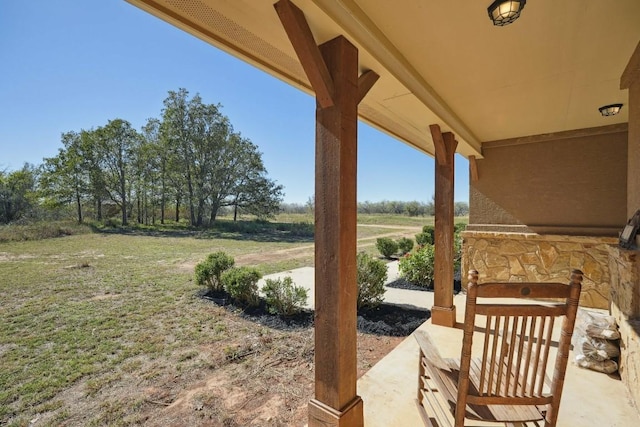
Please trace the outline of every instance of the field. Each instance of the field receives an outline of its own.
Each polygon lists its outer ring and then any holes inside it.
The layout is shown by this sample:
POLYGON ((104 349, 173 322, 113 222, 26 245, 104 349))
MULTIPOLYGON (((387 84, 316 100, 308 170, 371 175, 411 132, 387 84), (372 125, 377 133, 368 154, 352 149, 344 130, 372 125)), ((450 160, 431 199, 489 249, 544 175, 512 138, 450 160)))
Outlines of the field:
MULTIPOLYGON (((105 230, 42 240, 0 242, 0 399, 0 425, 164 425, 277 426, 305 424, 307 403, 312 394, 313 370, 313 328, 308 326, 273 327, 251 317, 203 299, 193 280, 193 267, 209 253, 223 250, 235 257, 238 265, 253 265, 265 274, 313 264, 313 239, 303 231, 305 217, 286 219, 300 226, 288 227, 242 228, 229 223, 219 229, 204 232, 182 228, 105 230)), ((358 228, 360 248, 373 253, 376 236, 412 236, 427 219, 409 225, 404 218, 365 218, 358 228)), ((402 338, 359 333, 359 367, 361 374, 398 343, 402 338)))

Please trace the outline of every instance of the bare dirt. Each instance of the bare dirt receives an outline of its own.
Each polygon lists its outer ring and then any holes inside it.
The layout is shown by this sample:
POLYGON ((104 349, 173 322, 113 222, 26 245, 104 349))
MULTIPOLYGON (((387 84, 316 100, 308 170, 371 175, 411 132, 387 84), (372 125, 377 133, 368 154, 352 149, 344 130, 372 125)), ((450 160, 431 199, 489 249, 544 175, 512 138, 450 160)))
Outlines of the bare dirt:
MULTIPOLYGON (((231 305, 224 305, 217 308, 246 321, 263 326, 270 330, 231 342, 223 349, 224 357, 219 361, 220 365, 212 374, 186 388, 180 388, 178 383, 175 390, 168 382, 166 388, 151 388, 147 402, 159 407, 145 419, 145 425, 165 426, 206 425, 230 427, 241 426, 304 426, 307 421, 307 403, 313 396, 314 366, 313 313, 308 311, 292 318, 283 319, 266 313, 264 306, 247 311, 231 305)), ((359 312, 357 342, 358 376, 359 378, 395 347, 420 324, 426 320, 429 313, 421 310, 409 310, 390 305, 384 305, 378 309, 359 312)), ((203 298, 216 305, 211 295, 205 294, 203 298)), ((220 349, 212 348, 207 351, 220 353, 220 349)), ((220 295, 214 299, 220 301, 220 295)))
MULTIPOLYGON (((187 388, 182 388, 180 384, 165 383, 165 387, 149 388, 146 404, 149 410, 144 424, 152 426, 222 426, 226 427, 253 426, 304 426, 307 422, 307 405, 313 394, 314 367, 313 362, 313 329, 309 328, 302 331, 286 333, 282 336, 249 343, 238 343, 238 352, 225 358, 225 366, 187 388)), ((358 371, 360 376, 402 341, 404 337, 389 337, 358 333, 358 371)))

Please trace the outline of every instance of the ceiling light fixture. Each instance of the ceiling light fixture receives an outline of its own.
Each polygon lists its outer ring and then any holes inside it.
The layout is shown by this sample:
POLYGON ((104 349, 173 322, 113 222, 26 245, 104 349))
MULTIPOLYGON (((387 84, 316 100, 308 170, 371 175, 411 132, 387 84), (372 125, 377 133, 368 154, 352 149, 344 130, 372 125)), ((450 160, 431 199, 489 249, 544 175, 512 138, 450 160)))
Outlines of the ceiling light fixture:
POLYGON ((488 8, 488 14, 490 18, 495 26, 505 26, 515 21, 520 15, 522 10, 526 4, 526 0, 495 0, 488 8))
POLYGON ((602 116, 611 116, 615 115, 619 113, 623 105, 624 104, 610 104, 612 105, 608 105, 600 107, 599 110, 602 116))

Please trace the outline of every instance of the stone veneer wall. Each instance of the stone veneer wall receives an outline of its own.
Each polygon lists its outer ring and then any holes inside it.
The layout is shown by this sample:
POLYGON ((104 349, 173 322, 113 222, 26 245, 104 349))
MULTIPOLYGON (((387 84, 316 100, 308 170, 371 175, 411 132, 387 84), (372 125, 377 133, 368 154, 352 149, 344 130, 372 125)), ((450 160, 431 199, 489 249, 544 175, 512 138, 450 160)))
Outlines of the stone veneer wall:
POLYGON ((510 233, 471 231, 461 232, 463 240, 462 269, 463 274, 462 281, 466 288, 466 272, 471 268, 479 271, 481 281, 550 282, 568 282, 571 270, 576 268, 582 270, 584 274, 583 286, 580 302, 581 306, 605 309, 609 309, 611 275, 610 268, 610 248, 618 245, 618 239, 610 237, 592 237, 561 235, 540 235, 533 233, 510 233))
POLYGON ((622 381, 626 384, 636 404, 636 408, 640 408, 640 363, 640 251, 633 251, 612 247, 609 249, 610 255, 610 266, 612 287, 611 294, 611 314, 615 317, 621 336, 620 344, 621 350, 619 369, 622 381))

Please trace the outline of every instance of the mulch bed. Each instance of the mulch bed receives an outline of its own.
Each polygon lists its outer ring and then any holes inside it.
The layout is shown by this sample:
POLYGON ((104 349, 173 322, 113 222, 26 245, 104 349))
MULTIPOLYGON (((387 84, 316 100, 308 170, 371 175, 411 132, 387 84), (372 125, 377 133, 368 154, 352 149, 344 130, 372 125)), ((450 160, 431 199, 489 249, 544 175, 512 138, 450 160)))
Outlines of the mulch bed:
MULTIPOLYGON (((384 303, 378 307, 371 309, 362 309, 358 312, 357 325, 359 331, 365 333, 388 336, 408 336, 420 325, 430 318, 430 311, 426 309, 420 309, 413 306, 384 303)), ((237 315, 270 328, 281 330, 292 330, 309 328, 313 327, 314 314, 312 310, 306 309, 295 315, 286 317, 272 314, 268 312, 265 302, 261 298, 259 306, 253 307, 245 307, 234 302, 226 292, 201 291, 198 296, 219 306, 237 315)))
MULTIPOLYGON (((412 290, 422 291, 429 292, 433 292, 433 287, 427 287, 416 285, 400 277, 394 281, 387 283, 385 286, 393 288, 412 290)), ((453 284, 454 294, 456 294, 460 292, 462 288, 461 285, 461 277, 460 272, 454 272, 454 280, 453 284)))

